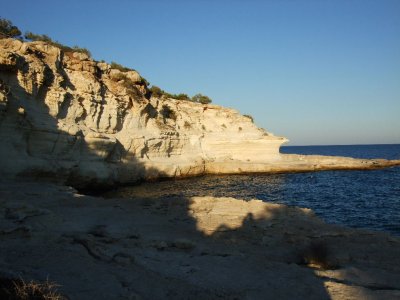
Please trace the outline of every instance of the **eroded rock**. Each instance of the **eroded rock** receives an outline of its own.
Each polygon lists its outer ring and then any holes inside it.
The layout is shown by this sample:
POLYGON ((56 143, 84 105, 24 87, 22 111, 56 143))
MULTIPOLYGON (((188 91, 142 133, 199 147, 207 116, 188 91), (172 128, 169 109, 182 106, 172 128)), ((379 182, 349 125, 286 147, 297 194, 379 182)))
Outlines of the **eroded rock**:
POLYGON ((155 97, 148 99, 146 83, 136 71, 116 69, 105 63, 96 62, 83 53, 65 51, 44 42, 23 42, 11 39, 0 39, 0 137, 3 141, 0 145, 0 176, 12 178, 23 176, 52 178, 79 187, 96 187, 163 177, 183 177, 209 173, 216 174, 259 172, 304 171, 345 168, 367 169, 400 164, 400 161, 362 160, 328 157, 285 155, 279 154, 279 147, 288 139, 275 136, 258 127, 247 117, 234 110, 210 104, 204 105, 187 101, 155 97))

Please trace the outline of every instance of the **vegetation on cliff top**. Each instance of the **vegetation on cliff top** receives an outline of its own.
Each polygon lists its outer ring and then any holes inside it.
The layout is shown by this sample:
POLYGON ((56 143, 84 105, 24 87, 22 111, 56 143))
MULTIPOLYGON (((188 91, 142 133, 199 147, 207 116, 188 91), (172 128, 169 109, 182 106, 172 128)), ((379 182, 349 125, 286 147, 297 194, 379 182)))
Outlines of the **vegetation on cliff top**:
POLYGON ((122 72, 135 71, 134 69, 123 66, 122 65, 117 63, 113 61, 110 64, 111 68, 119 70, 122 72))
POLYGON ((251 121, 252 122, 254 123, 254 119, 251 115, 245 114, 242 116, 249 118, 251 121))
POLYGON ((22 33, 21 32, 17 26, 14 26, 10 20, 0 18, 0 37, 3 36, 18 38, 20 38, 22 33))
POLYGON ((165 91, 158 87, 159 86, 152 85, 150 89, 148 90, 150 91, 152 96, 159 98, 165 97, 166 98, 173 98, 173 99, 189 101, 204 104, 208 104, 212 102, 212 100, 207 96, 203 95, 199 93, 191 97, 186 94, 182 93, 178 94, 172 94, 165 91))
POLYGON ((70 47, 62 44, 57 41, 52 40, 50 37, 44 34, 35 34, 28 31, 23 36, 20 29, 16 26, 8 19, 0 18, 0 38, 16 38, 23 41, 25 40, 30 41, 43 41, 59 48, 66 52, 77 52, 84 53, 90 57, 91 57, 91 53, 88 49, 76 46, 70 47))
MULTIPOLYGON (((13 24, 10 20, 0 18, 0 38, 16 38, 24 41, 43 41, 61 49, 66 52, 78 52, 83 53, 91 57, 91 53, 88 49, 77 46, 70 47, 53 40, 47 34, 36 34, 28 31, 23 35, 19 28, 13 24)), ((159 98, 173 98, 173 99, 189 101, 204 104, 208 104, 213 101, 208 97, 199 93, 191 97, 184 93, 174 94, 169 93, 154 85, 152 85, 148 90, 146 97, 153 96, 159 98)), ((124 72, 135 71, 135 70, 124 66, 113 61, 109 64, 111 68, 124 72)), ((145 78, 141 77, 141 84, 147 87, 151 85, 145 78)), ((133 85, 133 83, 124 76, 123 80, 125 85, 133 85)))
POLYGON ((35 41, 43 41, 48 43, 61 49, 66 52, 78 52, 83 53, 91 57, 91 53, 88 49, 77 46, 70 47, 62 44, 57 41, 52 40, 50 37, 44 34, 35 34, 29 31, 25 33, 24 37, 26 40, 35 41))

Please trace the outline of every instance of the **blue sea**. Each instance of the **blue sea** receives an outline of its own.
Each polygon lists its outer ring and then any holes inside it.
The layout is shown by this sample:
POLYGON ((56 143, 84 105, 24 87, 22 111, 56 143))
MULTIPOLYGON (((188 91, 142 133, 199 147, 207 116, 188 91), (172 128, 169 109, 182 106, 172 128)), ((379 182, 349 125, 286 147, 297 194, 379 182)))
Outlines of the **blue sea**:
MULTIPOLYGON (((257 199, 294 206, 310 208, 320 217, 329 223, 345 225, 351 227, 387 232, 394 235, 400 236, 400 167, 393 167, 384 169, 364 171, 325 171, 306 173, 266 174, 218 176, 209 176, 186 179, 148 183, 130 187, 124 187, 112 193, 116 195, 130 198, 159 196, 168 197, 183 196, 187 197, 196 196, 234 197, 241 199, 257 199)), ((281 153, 308 154, 343 156, 358 158, 375 158, 400 159, 400 144, 393 145, 356 145, 334 146, 287 146, 281 148, 281 153)))

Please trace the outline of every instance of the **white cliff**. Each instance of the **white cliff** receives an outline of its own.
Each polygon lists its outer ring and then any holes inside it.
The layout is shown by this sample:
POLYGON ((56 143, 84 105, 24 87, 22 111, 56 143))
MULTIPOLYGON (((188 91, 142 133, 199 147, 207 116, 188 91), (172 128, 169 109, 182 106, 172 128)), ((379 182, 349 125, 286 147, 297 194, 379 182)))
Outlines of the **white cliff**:
POLYGON ((385 161, 338 160, 334 158, 289 156, 279 155, 279 146, 288 140, 273 135, 255 126, 249 118, 232 109, 172 99, 149 97, 146 83, 136 71, 122 72, 106 63, 94 61, 85 54, 77 52, 67 52, 44 42, 23 42, 12 39, 0 39, 0 166, 0 174, 5 177, 28 176, 57 178, 77 186, 90 184, 132 182, 137 180, 164 177, 187 176, 210 173, 265 172, 311 170, 329 168, 364 168, 384 166, 392 163, 385 161))

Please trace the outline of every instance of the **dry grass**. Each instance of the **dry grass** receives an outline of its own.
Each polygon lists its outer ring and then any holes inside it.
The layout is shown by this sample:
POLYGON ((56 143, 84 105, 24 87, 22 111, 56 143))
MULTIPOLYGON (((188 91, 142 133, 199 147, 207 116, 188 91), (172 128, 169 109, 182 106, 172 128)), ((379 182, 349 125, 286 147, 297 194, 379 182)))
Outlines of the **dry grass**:
POLYGON ((56 284, 47 280, 43 282, 40 282, 32 280, 27 282, 22 279, 8 279, 0 278, 0 298, 6 300, 58 300, 62 300, 67 299, 58 292, 59 285, 56 284))
POLYGON ((327 244, 323 241, 314 241, 310 243, 301 251, 300 256, 302 263, 314 268, 321 269, 333 269, 337 267, 331 262, 329 250, 327 244))

